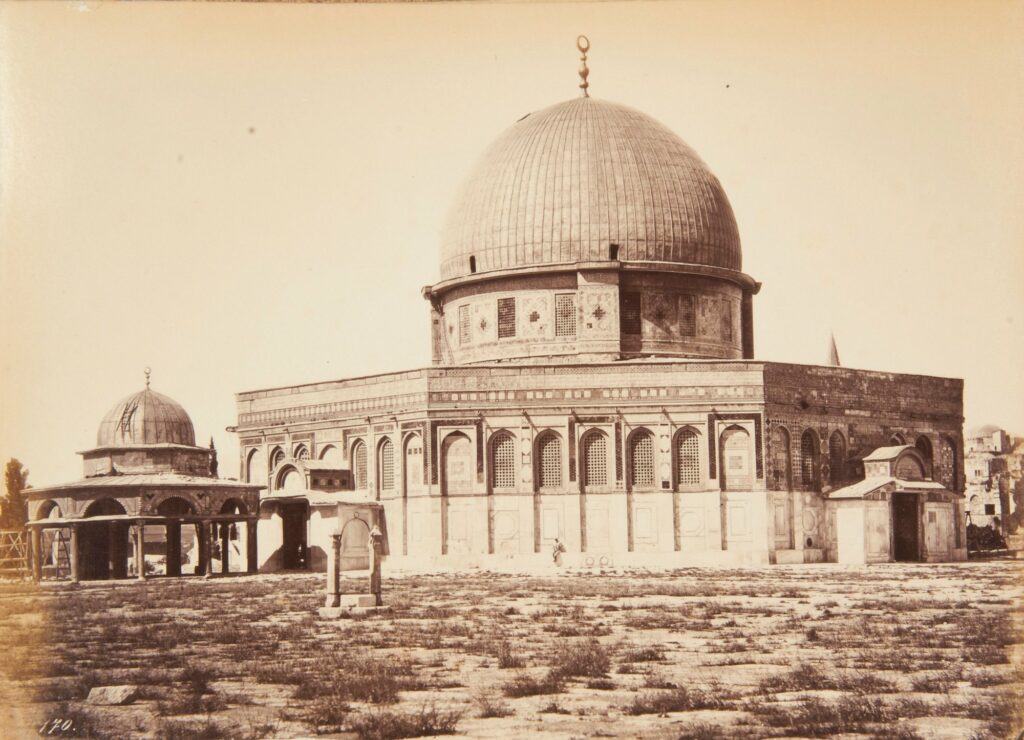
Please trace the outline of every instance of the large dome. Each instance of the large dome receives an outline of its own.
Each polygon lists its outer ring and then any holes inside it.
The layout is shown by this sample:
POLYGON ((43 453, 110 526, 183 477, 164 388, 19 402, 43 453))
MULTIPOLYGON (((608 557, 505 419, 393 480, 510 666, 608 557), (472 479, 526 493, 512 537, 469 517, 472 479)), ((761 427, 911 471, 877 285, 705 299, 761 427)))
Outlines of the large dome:
POLYGON ((624 106, 583 97, 549 107, 519 120, 492 144, 472 174, 455 203, 442 241, 441 281, 483 272, 553 264, 609 260, 611 245, 618 245, 617 259, 624 261, 653 261, 741 270, 740 240, 733 212, 722 186, 696 153, 669 129, 643 113, 624 106))
POLYGON ((101 448, 173 443, 182 445, 195 446, 194 429, 190 418, 183 408, 176 402, 168 397, 147 389, 126 397, 113 406, 101 422, 97 435, 97 446, 101 448))

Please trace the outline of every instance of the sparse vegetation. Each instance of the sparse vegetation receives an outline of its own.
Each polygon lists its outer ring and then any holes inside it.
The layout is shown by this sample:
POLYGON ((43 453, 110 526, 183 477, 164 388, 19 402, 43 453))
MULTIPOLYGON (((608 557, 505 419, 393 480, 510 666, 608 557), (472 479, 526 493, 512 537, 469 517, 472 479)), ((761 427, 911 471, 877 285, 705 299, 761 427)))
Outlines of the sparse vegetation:
POLYGON ((572 723, 577 734, 646 734, 656 715, 707 711, 673 716, 672 732, 687 738, 855 734, 914 739, 922 722, 954 718, 966 737, 999 738, 1019 732, 1024 673, 1009 661, 1019 639, 1011 617, 1018 586, 1014 564, 993 561, 922 567, 897 565, 843 570, 784 568, 742 571, 684 570, 544 578, 487 574, 443 574, 389 579, 385 596, 392 612, 333 621, 315 617, 322 600, 322 576, 299 575, 87 584, 75 589, 0 582, 0 678, 14 690, 13 704, 27 717, 69 717, 84 737, 286 737, 349 733, 369 738, 404 737, 444 732, 522 736, 536 730, 535 722, 572 723), (135 704, 112 709, 83 703, 90 688, 131 683, 141 687, 135 704))

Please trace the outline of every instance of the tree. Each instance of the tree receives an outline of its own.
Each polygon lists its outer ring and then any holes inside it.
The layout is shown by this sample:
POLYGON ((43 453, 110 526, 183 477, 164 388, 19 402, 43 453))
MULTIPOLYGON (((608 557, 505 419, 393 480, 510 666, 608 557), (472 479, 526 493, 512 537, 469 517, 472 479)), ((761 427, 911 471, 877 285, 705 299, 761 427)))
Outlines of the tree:
POLYGON ((214 478, 218 478, 218 466, 217 453, 212 436, 211 435, 209 448, 210 450, 210 462, 209 467, 210 477, 214 478))
POLYGON ((30 487, 27 482, 29 472, 16 458, 11 458, 7 463, 4 470, 5 486, 5 494, 0 511, 0 529, 21 529, 27 521, 27 503, 22 492, 30 487))

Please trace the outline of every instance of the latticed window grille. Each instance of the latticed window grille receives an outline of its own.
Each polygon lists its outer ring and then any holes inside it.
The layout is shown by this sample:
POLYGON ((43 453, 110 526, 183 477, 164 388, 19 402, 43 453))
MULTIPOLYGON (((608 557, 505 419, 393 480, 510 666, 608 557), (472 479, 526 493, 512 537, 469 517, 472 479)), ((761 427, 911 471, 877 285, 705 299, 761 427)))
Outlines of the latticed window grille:
POLYGON ((801 479, 804 486, 813 486, 815 483, 815 470, 817 462, 817 442, 813 433, 809 429, 803 433, 801 440, 801 479))
POLYGON ((696 300, 694 295, 688 294, 684 294, 679 296, 679 306, 680 328, 681 335, 685 337, 692 337, 696 336, 696 300))
POLYGON ((363 489, 367 487, 367 453, 365 444, 360 440, 352 447, 352 458, 354 481, 354 485, 356 489, 363 489))
POLYGON ((583 477, 585 486, 600 486, 607 485, 607 440, 605 436, 599 433, 592 433, 585 438, 583 447, 584 473, 583 477))
POLYGON ((297 449, 295 455, 295 459, 304 461, 309 460, 310 456, 309 450, 304 445, 300 445, 297 449))
POLYGON ((381 444, 380 451, 380 486, 382 490, 393 490, 395 485, 394 447, 391 440, 387 439, 381 444))
POLYGON ((510 488, 516 485, 515 467, 514 440, 509 434, 500 434, 492 444, 491 465, 493 487, 498 488, 510 488))
POLYGON ((555 332, 556 336, 576 336, 576 307, 574 294, 559 294, 555 296, 555 332))
POLYGON ((537 484, 539 488, 552 488, 562 486, 562 466, 561 441, 559 437, 550 433, 543 436, 538 443, 538 468, 537 472, 538 478, 537 484))
POLYGON ((464 305, 459 307, 458 315, 459 321, 459 341, 460 345, 466 345, 470 343, 471 339, 471 332, 470 321, 469 306, 464 305))
POLYGON ((642 333, 641 326, 641 297, 639 292, 622 292, 620 298, 621 330, 623 334, 629 334, 638 335, 642 333))
POLYGON ((515 298, 500 298, 497 305, 498 321, 498 338, 504 338, 514 337, 516 334, 516 305, 515 298))
POLYGON ((649 433, 641 432, 634 435, 630 440, 630 484, 635 487, 649 487, 654 485, 654 463, 653 436, 649 433))
POLYGON ((284 452, 278 448, 272 453, 271 464, 272 467, 276 467, 281 464, 284 460, 285 456, 284 452))
POLYGON ((688 486, 700 484, 700 465, 699 442, 698 436, 694 431, 686 429, 677 436, 676 451, 676 458, 678 480, 681 485, 688 486))

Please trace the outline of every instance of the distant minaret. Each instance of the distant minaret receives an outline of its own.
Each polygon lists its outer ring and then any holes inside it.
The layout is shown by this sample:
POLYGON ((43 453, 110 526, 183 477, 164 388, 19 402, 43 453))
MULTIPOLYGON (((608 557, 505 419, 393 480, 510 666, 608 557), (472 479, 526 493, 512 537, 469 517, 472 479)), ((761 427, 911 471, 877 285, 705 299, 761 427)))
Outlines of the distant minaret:
POLYGON ((831 334, 830 341, 830 347, 829 352, 828 365, 837 367, 841 366, 841 364, 834 334, 831 334))

